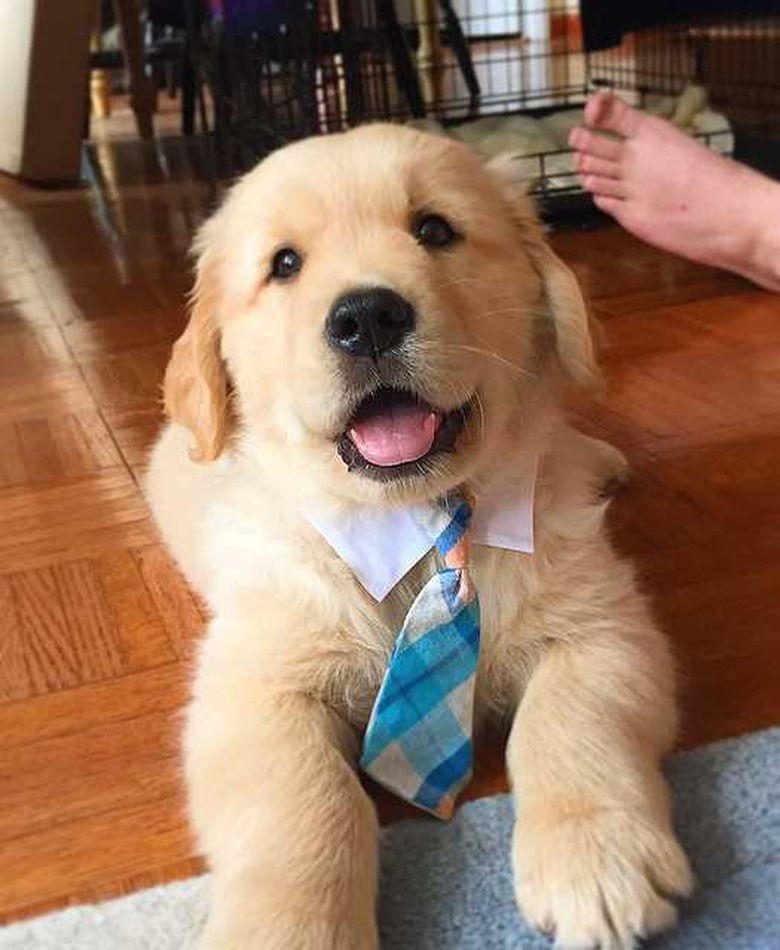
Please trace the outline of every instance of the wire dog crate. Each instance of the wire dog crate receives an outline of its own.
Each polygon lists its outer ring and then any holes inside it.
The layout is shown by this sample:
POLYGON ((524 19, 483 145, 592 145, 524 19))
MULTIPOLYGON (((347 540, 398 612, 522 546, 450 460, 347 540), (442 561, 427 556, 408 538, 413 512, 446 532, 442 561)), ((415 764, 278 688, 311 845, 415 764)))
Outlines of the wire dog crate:
POLYGON ((776 163, 780 143, 780 16, 743 16, 712 18, 699 17, 688 22, 638 31, 619 47, 591 54, 588 58, 588 79, 593 86, 605 86, 621 91, 641 106, 652 95, 677 95, 686 84, 694 83, 706 90, 709 106, 726 114, 737 135, 738 149, 740 139, 763 143, 776 163))
POLYGON ((629 32, 615 48, 586 53, 577 0, 211 0, 211 15, 203 18, 199 59, 213 98, 217 149, 232 170, 245 168, 271 149, 306 135, 338 131, 367 120, 410 121, 495 151, 503 144, 527 163, 538 193, 549 199, 579 191, 566 139, 588 94, 596 87, 610 87, 663 115, 676 112, 673 99, 695 84, 702 109, 710 113, 710 123, 688 128, 722 152, 732 151, 734 127, 754 129, 769 138, 780 138, 780 16, 697 19, 629 32), (711 124, 713 109, 723 110, 721 126, 711 124))

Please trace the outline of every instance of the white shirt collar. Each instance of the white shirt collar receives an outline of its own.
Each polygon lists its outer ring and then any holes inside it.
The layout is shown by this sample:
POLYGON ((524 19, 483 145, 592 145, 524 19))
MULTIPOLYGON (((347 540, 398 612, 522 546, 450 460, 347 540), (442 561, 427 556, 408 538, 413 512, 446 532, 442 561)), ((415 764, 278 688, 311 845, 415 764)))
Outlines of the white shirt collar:
MULTIPOLYGON (((307 508, 304 516, 349 566, 365 589, 378 601, 383 600, 409 570, 429 552, 446 524, 448 516, 435 502, 424 502, 400 508, 385 509, 365 506, 334 514, 307 508)), ((477 495, 472 528, 472 543, 527 553, 534 552, 534 497, 537 465, 535 460, 520 477, 489 488, 477 495)))

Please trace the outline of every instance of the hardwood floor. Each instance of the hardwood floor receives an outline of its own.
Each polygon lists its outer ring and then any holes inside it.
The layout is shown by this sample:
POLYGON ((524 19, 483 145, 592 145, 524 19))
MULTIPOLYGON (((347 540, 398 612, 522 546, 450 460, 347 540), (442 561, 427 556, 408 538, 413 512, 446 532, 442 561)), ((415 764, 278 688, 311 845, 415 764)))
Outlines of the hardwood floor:
MULTIPOLYGON (((197 870, 184 818, 177 752, 179 712, 186 696, 189 662, 204 615, 158 543, 137 481, 159 420, 159 384, 170 344, 183 327, 189 237, 213 198, 186 148, 165 153, 101 146, 89 189, 37 192, 7 180, 0 180, 0 708, 0 920, 24 916, 72 901, 97 899, 197 870)), ((735 278, 662 255, 613 228, 557 234, 554 244, 576 269, 604 326, 607 396, 598 411, 583 414, 581 425, 625 448, 635 467, 634 484, 613 504, 612 523, 619 546, 636 558, 665 626, 675 642, 683 671, 684 743, 689 745, 776 723, 780 718, 780 584, 780 300, 735 278)), ((485 749, 471 795, 504 787, 499 751, 485 749)), ((400 810, 384 798, 386 817, 400 810)))

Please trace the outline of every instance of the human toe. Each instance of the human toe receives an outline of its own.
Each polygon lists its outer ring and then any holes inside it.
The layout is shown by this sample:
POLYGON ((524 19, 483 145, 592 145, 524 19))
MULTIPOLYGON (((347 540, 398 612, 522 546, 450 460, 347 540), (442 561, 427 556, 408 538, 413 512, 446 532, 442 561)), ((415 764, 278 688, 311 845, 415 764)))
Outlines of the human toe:
POLYGON ((638 131, 643 117, 639 112, 611 93, 599 92, 588 101, 585 108, 585 119, 587 124, 597 129, 613 132, 626 138, 633 136, 638 131))
POLYGON ((569 145, 577 152, 616 162, 622 153, 623 144, 617 140, 611 139, 582 127, 576 127, 569 135, 569 145))

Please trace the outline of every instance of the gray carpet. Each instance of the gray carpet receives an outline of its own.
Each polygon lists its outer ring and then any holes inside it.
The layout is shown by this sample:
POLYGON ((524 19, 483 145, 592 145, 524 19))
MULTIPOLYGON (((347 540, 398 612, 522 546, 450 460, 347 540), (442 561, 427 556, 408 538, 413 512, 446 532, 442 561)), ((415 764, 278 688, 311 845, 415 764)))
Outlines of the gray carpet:
MULTIPOLYGON (((649 944, 657 950, 780 950, 780 727, 680 754, 666 768, 674 790, 676 823, 700 883, 695 897, 684 906, 680 929, 649 944)), ((431 819, 409 820, 390 827, 384 840, 380 920, 384 950, 550 950, 550 941, 528 930, 518 916, 513 899, 508 854, 512 816, 511 803, 506 795, 466 804, 448 826, 431 819)), ((150 890, 102 905, 72 909, 0 930, 0 950, 182 950, 192 947, 205 914, 207 879, 202 878, 150 890)))

